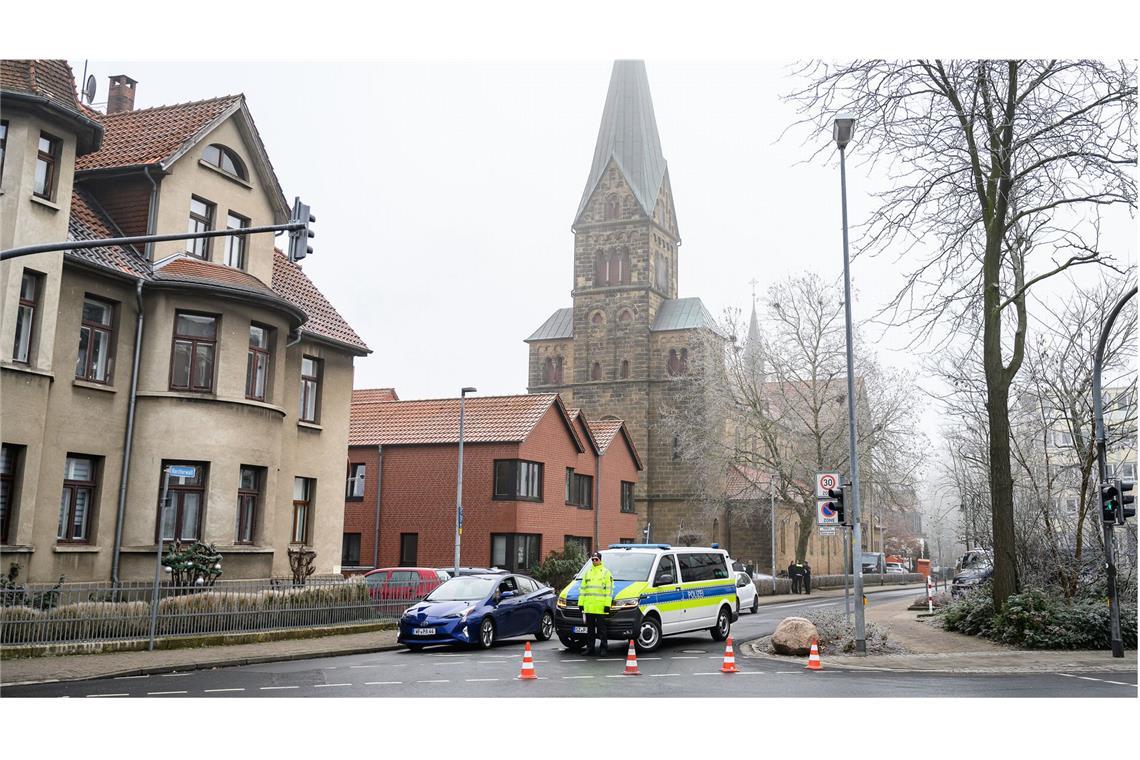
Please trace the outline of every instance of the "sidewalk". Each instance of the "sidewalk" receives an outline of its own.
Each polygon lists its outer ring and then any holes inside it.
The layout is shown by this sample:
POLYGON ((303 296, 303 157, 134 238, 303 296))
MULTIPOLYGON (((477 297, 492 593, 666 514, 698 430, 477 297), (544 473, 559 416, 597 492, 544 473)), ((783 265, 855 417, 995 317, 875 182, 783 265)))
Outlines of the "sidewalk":
MULTIPOLYGON (((269 662, 366 653, 398 648, 395 629, 364 633, 331 635, 322 637, 183 649, 172 649, 47 656, 3 660, 0 664, 0 686, 148 674, 173 671, 235 666, 269 662)), ((761 606, 818 598, 843 597, 842 588, 817 591, 809 595, 784 595, 760 597, 761 606)), ((920 589, 922 585, 910 586, 868 587, 868 593, 909 588, 920 589)))
MULTIPOLYGON (((917 617, 920 612, 906 609, 913 600, 909 596, 869 606, 866 613, 866 620, 889 626, 891 639, 908 649, 908 654, 874 655, 859 658, 853 655, 828 656, 823 663, 825 668, 882 671, 913 671, 967 673, 1009 673, 1078 671, 1133 672, 1137 670, 1137 651, 1127 650, 1123 659, 1112 658, 1108 650, 1081 651, 1019 650, 979 638, 946 631, 937 625, 917 617)), ((800 663, 805 659, 770 655, 757 649, 753 643, 742 646, 744 656, 771 659, 786 664, 790 662, 800 663)))

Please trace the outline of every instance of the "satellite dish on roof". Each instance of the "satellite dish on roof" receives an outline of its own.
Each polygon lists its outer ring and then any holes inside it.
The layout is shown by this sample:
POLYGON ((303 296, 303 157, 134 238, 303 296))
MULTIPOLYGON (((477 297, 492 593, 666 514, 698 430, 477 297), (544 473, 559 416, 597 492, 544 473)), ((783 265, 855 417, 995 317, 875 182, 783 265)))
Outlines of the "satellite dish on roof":
POLYGON ((88 104, 94 103, 97 87, 97 82, 94 75, 89 75, 85 83, 83 94, 88 104))

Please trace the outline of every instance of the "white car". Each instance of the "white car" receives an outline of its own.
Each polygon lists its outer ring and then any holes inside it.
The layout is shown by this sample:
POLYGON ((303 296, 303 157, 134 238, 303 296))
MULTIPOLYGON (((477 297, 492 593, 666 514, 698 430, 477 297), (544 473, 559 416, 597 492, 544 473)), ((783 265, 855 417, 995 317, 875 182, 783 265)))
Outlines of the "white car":
POLYGON ((747 572, 739 571, 735 573, 736 581, 737 607, 738 614, 742 609, 747 609, 752 613, 757 613, 759 605, 758 600, 758 595, 755 584, 747 572))
POLYGON ((889 574, 904 574, 909 572, 902 563, 891 562, 886 564, 886 572, 889 574))

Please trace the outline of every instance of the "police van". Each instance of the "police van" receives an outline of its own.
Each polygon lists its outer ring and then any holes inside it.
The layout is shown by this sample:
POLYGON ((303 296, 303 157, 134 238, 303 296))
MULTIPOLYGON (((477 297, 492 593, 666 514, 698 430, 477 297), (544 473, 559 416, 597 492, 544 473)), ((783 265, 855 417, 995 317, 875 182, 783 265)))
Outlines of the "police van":
MULTIPOLYGON (((723 641, 730 635, 731 622, 737 621, 735 582, 727 552, 718 548, 676 547, 666 544, 615 544, 601 552, 603 564, 613 576, 613 601, 605 620, 606 640, 635 640, 639 652, 651 652, 659 646, 663 636, 707 630, 715 641, 723 641)), ((586 622, 578 604, 579 584, 592 563, 588 560, 575 578, 559 595, 556 606, 555 625, 559 640, 569 649, 578 650, 586 646, 586 622)))

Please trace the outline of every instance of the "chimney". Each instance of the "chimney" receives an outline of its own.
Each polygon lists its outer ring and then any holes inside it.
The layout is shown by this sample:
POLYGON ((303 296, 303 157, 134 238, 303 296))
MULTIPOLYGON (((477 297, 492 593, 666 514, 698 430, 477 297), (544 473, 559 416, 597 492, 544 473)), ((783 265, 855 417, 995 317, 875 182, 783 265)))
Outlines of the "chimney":
POLYGON ((110 85, 106 110, 107 115, 132 111, 134 107, 137 81, 125 75, 110 76, 110 85))

